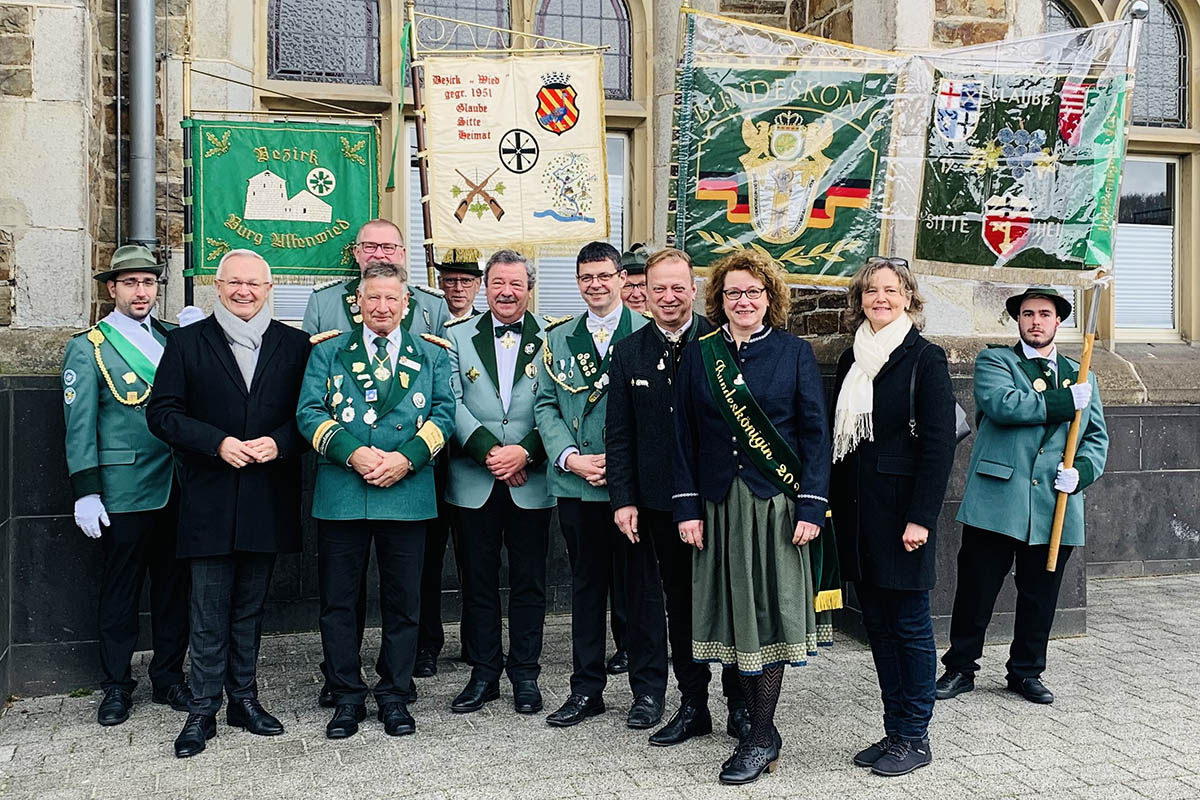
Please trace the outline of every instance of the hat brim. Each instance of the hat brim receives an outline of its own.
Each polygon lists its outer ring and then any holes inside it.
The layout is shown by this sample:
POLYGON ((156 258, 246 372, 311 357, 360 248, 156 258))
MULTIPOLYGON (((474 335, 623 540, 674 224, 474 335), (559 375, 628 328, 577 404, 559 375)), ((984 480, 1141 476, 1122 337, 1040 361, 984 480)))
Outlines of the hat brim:
POLYGON ((435 269, 441 272, 453 272, 467 274, 476 277, 482 277, 483 272, 477 265, 473 265, 453 263, 435 264, 435 269))
POLYGON ((163 274, 164 268, 160 263, 155 265, 135 265, 123 266, 98 273, 93 276, 95 280, 101 282, 106 282, 114 279, 121 274, 129 272, 147 272, 159 277, 163 274))
POLYGON ((1020 294, 1009 297, 1006 302, 1007 311, 1014 320, 1018 320, 1021 306, 1026 299, 1033 298, 1042 298, 1050 300, 1054 303, 1060 319, 1066 320, 1072 313, 1072 306, 1070 302, 1061 296, 1034 292, 1025 292, 1020 294))

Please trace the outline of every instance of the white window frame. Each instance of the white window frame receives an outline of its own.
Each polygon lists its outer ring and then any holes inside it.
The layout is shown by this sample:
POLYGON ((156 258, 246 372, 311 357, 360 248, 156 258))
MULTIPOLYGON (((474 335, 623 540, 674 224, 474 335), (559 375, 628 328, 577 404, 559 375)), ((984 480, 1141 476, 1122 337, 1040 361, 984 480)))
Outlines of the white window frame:
MULTIPOLYGON (((1117 323, 1115 309, 1113 313, 1113 326, 1116 343, 1179 343, 1181 339, 1181 307, 1180 300, 1182 263, 1181 258, 1181 239, 1187 234, 1183 229, 1180 215, 1181 205, 1181 181, 1183 173, 1183 158, 1176 156, 1157 154, 1126 155, 1126 161, 1142 161, 1168 163, 1174 166, 1172 209, 1173 216, 1172 257, 1172 307, 1173 328, 1150 328, 1122 327, 1117 323)), ((1113 282, 1114 302, 1119 289, 1119 282, 1113 282)), ((1114 247, 1119 248, 1121 244, 1119 230, 1114 247)))

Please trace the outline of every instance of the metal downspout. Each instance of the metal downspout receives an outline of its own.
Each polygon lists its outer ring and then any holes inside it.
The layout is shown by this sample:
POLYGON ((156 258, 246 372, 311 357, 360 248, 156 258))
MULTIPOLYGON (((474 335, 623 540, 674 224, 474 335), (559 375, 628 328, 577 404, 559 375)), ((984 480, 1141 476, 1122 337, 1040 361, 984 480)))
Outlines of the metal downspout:
POLYGON ((128 241, 144 245, 154 251, 157 243, 156 226, 156 137, 155 133, 156 99, 155 16, 154 0, 129 0, 129 164, 128 241))

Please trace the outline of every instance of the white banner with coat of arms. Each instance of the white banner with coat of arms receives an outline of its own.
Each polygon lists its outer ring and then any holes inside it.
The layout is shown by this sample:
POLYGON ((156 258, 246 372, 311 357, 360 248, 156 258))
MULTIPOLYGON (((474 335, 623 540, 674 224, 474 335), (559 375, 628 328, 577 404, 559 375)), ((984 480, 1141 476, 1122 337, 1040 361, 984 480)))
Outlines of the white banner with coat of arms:
POLYGON ((528 55, 489 58, 424 53, 424 90, 432 235, 436 248, 466 247, 532 246, 606 239, 608 235, 607 173, 605 168, 603 91, 599 53, 528 55))

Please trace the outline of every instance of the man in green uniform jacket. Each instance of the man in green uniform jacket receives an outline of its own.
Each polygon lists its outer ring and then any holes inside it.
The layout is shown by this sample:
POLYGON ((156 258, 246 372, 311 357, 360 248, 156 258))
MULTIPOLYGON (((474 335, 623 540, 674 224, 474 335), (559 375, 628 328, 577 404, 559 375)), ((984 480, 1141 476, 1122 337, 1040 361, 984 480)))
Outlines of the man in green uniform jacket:
POLYGON ((95 326, 71 339, 66 346, 62 374, 67 459, 75 505, 75 522, 89 538, 100 538, 105 559, 98 608, 103 698, 98 709, 98 723, 109 727, 128 720, 135 685, 129 664, 138 638, 138 607, 144 575, 150 574, 153 657, 149 666, 153 700, 186 712, 191 694, 181 671, 188 640, 188 603, 189 569, 176 558, 177 498, 174 491, 174 465, 170 448, 148 431, 145 409, 168 330, 175 327, 149 316, 156 302, 162 268, 144 246, 128 245, 116 249, 108 270, 95 276, 106 286, 116 308, 95 326))
MULTIPOLYGON (((573 725, 605 711, 602 694, 607 680, 605 665, 605 617, 614 555, 621 535, 612 521, 605 470, 605 418, 609 380, 608 371, 613 344, 647 323, 647 319, 621 305, 620 293, 625 277, 617 250, 605 242, 591 242, 578 253, 576 272, 579 289, 589 308, 586 313, 548 325, 539 371, 535 418, 551 467, 548 471, 550 493, 558 498, 559 517, 572 569, 572 641, 574 665, 570 695, 561 708, 547 717, 548 724, 562 727, 573 725)), ((636 696, 627 721, 635 727, 650 727, 661 719, 662 706, 649 685, 643 685, 641 665, 631 649, 629 680, 636 696)))
POLYGON ((958 580, 951 624, 951 646, 942 660, 947 672, 937 681, 937 698, 947 699, 973 689, 987 627, 999 590, 1015 559, 1017 598, 1014 632, 1007 669, 1007 687, 1034 703, 1051 703, 1054 696, 1039 679, 1046 665, 1047 645, 1065 565, 1073 549, 1084 544, 1083 490, 1102 475, 1109 442, 1098 390, 1094 391, 1094 375, 1080 381, 1077 363, 1058 353, 1053 339, 1060 324, 1071 312, 1071 304, 1052 287, 1033 287, 1007 300, 1007 311, 1018 323, 1021 341, 1014 346, 991 347, 977 356, 974 375, 977 433, 968 471, 967 485, 957 518, 964 526, 958 559, 958 580), (1057 493, 1069 493, 1056 572, 1045 570, 1057 493), (1072 469, 1062 465, 1069 426, 1076 412, 1081 412, 1079 445, 1072 469))
POLYGON ((365 714, 366 685, 362 682, 357 624, 361 615, 360 592, 373 540, 379 567, 383 635, 374 693, 387 734, 395 736, 413 733, 416 725, 407 708, 417 640, 420 577, 426 521, 436 516, 433 474, 427 467, 453 433, 455 406, 450 387, 447 342, 429 334, 415 335, 399 326, 409 299, 399 268, 388 263, 368 265, 356 296, 364 314, 364 325, 317 343, 307 367, 297 408, 297 427, 319 453, 312 514, 317 520, 321 606, 320 622, 326 669, 336 711, 326 730, 329 739, 353 736, 365 714))
MULTIPOLYGON (((316 286, 309 298, 301 328, 311 335, 334 329, 346 331, 363 324, 363 314, 356 298, 356 293, 361 277, 347 280, 330 282, 316 286)), ((383 219, 375 219, 364 224, 358 231, 354 248, 354 256, 361 272, 369 262, 382 262, 392 264, 406 270, 406 252, 400 230, 393 222, 383 219)), ((410 284, 408 291, 409 305, 402 326, 405 331, 441 335, 450 314, 441 290, 410 284)))

